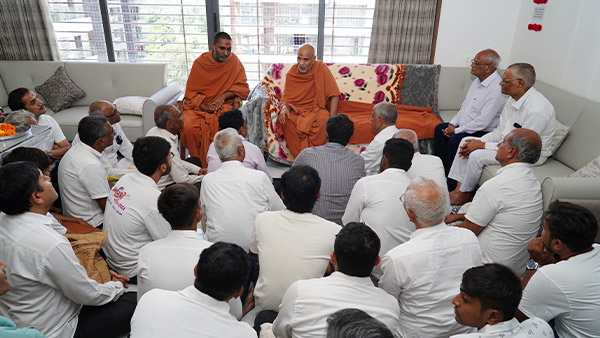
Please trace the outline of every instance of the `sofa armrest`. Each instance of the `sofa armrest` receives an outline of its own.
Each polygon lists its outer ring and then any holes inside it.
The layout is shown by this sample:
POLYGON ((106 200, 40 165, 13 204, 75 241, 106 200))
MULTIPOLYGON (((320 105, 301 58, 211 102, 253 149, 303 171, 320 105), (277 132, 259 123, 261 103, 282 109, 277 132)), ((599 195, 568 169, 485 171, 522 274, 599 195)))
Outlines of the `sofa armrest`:
POLYGON ((144 101, 143 108, 143 113, 142 120, 143 126, 143 136, 155 125, 154 118, 154 112, 157 106, 166 104, 175 99, 181 94, 181 87, 178 82, 174 82, 161 89, 144 101))
POLYGON ((547 210, 549 205, 554 201, 562 199, 585 200, 600 200, 600 178, 580 177, 546 177, 542 183, 542 190, 544 210, 547 210))

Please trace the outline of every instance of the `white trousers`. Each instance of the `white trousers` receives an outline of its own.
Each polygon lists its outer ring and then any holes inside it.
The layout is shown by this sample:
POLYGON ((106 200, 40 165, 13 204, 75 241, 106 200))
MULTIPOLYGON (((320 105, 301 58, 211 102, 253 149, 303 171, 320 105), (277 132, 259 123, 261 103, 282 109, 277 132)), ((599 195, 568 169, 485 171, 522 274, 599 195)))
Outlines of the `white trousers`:
MULTIPOLYGON (((479 149, 470 153, 467 159, 459 157, 459 152, 457 152, 451 167, 448 177, 461 183, 460 192, 472 192, 475 188, 480 178, 484 166, 492 164, 500 164, 495 158, 497 151, 488 149, 479 149)), ((480 139, 475 137, 467 137, 462 139, 459 146, 459 150, 467 139, 480 139)))

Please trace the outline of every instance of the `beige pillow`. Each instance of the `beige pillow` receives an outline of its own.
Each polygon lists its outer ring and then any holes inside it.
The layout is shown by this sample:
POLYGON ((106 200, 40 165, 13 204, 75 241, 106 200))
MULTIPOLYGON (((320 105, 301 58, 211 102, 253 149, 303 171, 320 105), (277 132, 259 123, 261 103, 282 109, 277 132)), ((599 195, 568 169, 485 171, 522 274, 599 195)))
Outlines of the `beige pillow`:
POLYGON ((67 74, 63 66, 60 66, 51 77, 46 80, 43 84, 35 87, 35 91, 42 96, 47 106, 55 112, 58 112, 71 106, 72 103, 84 97, 87 94, 73 82, 67 74))
POLYGON ((137 96, 128 96, 124 97, 117 98, 113 103, 117 106, 118 111, 122 114, 129 115, 134 115, 143 116, 143 105, 147 97, 137 96))
POLYGON ((552 139, 551 152, 553 155, 563 142, 566 137, 568 133, 570 128, 569 127, 564 125, 557 120, 555 120, 556 124, 555 127, 555 131, 554 135, 552 139))

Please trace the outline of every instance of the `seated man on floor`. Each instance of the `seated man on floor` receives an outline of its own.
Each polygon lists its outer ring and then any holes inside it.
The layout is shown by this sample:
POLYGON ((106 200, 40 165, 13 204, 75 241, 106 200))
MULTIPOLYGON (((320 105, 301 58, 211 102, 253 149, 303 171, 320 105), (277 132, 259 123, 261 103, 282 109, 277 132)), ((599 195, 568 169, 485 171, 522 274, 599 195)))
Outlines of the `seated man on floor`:
POLYGON ((370 276, 373 267, 379 264, 379 253, 380 241, 376 233, 369 227, 363 223, 349 223, 342 228, 336 237, 331 259, 335 271, 328 277, 295 281, 287 290, 282 300, 278 315, 273 325, 273 330, 276 336, 281 338, 302 337, 323 337, 326 333, 328 316, 339 310, 347 308, 357 308, 382 321, 388 328, 392 329, 400 322, 398 302, 395 298, 373 285, 370 276))
POLYGON ((361 154, 365 162, 365 166, 364 171, 366 175, 374 175, 379 172, 382 155, 382 151, 387 140, 391 139, 398 130, 396 127, 396 122, 398 113, 395 105, 388 102, 380 102, 374 106, 371 117, 371 125, 372 131, 376 133, 376 136, 361 154))
POLYGON ((453 307, 451 301, 460 285, 463 272, 469 268, 481 265, 481 252, 477 239, 473 233, 466 229, 447 226, 443 221, 445 215, 449 212, 448 193, 435 182, 425 178, 419 177, 412 180, 401 200, 411 221, 415 224, 416 228, 408 241, 389 251, 382 259, 382 269, 383 273, 378 286, 398 299, 402 318, 393 335, 404 338, 431 337, 447 337, 452 334, 469 333, 474 329, 459 324, 455 321, 453 307))
POLYGON ((170 146, 167 141, 159 137, 141 137, 136 140, 132 155, 137 171, 124 176, 115 183, 110 192, 104 216, 104 231, 108 233, 103 248, 108 265, 119 273, 130 278, 132 283, 137 284, 137 264, 139 251, 146 244, 165 237, 169 234, 171 227, 158 211, 157 202, 160 192, 157 183, 161 177, 169 173, 171 167, 170 146))
POLYGON ((208 240, 212 242, 224 241, 237 244, 247 251, 250 247, 250 240, 256 217, 263 212, 285 210, 285 205, 277 194, 271 182, 263 172, 244 167, 242 163, 245 156, 245 149, 237 131, 232 128, 228 128, 218 132, 215 136, 214 141, 215 150, 223 163, 218 170, 206 175, 203 180, 200 192, 203 214, 203 226, 208 240))
POLYGON ((600 330, 600 322, 598 318, 600 311, 600 245, 594 242, 598 229, 598 221, 592 212, 578 205, 565 202, 553 202, 545 215, 541 236, 532 240, 528 246, 532 260, 527 266, 528 271, 523 279, 524 291, 516 316, 521 321, 533 317, 538 317, 546 321, 554 320, 554 329, 557 337, 597 337, 600 330), (560 261, 556 262, 557 257, 560 261))
POLYGON ((203 166, 207 166, 207 153, 214 136, 218 130, 218 118, 223 112, 241 107, 241 101, 246 99, 249 93, 249 88, 244 67, 236 55, 231 52, 232 46, 232 40, 230 35, 224 32, 220 32, 215 34, 210 51, 204 53, 194 61, 187 82, 183 106, 183 114, 187 122, 181 132, 181 139, 182 149, 188 149, 190 156, 199 158, 203 166))
POLYGON ((0 168, 0 211, 0 255, 8 267, 7 271, 14 283, 13 290, 0 298, 0 315, 10 318, 19 326, 33 326, 48 337, 117 337, 129 331, 129 322, 135 307, 136 293, 124 294, 127 278, 110 271, 113 280, 101 285, 89 278, 86 271, 80 264, 68 240, 50 228, 51 219, 46 215, 57 196, 48 176, 44 176, 34 163, 28 162, 6 164, 0 168))
POLYGON ((512 270, 500 264, 493 263, 471 268, 464 272, 460 288, 460 292, 452 301, 455 307, 455 318, 458 323, 479 329, 476 333, 454 335, 450 338, 494 338, 498 337, 513 338, 531 337, 536 338, 550 338, 555 336, 549 324, 540 318, 532 318, 520 323, 514 316, 522 296, 521 281, 512 270))
POLYGON ((482 252, 482 263, 500 263, 512 269, 514 273, 520 276, 525 272, 525 268, 529 255, 527 251, 527 243, 536 236, 539 230, 543 212, 543 207, 541 187, 531 167, 539 158, 541 150, 542 142, 538 134, 530 129, 521 128, 511 131, 498 146, 495 159, 503 166, 494 177, 484 183, 476 193, 473 201, 468 207, 466 214, 446 215, 446 224, 462 219, 463 223, 459 226, 472 230, 477 235, 482 252))
POLYGON ((329 316, 327 320, 327 331, 326 338, 392 338, 393 336, 392 332, 380 321, 372 317, 363 311, 357 309, 349 308, 347 309, 340 310, 329 316))
MULTIPOLYGON (((259 170, 265 173, 272 182, 271 175, 267 167, 263 153, 257 146, 246 140, 247 132, 247 127, 246 122, 243 117, 242 113, 238 108, 224 112, 218 119, 219 125, 219 129, 223 130, 227 128, 232 128, 237 131, 245 149, 245 156, 242 164, 247 168, 259 170)), ((215 149, 214 142, 212 142, 208 150, 207 159, 207 173, 213 172, 219 169, 222 163, 215 149)))
POLYGON ((337 113, 340 92, 333 76, 325 63, 316 59, 314 47, 308 44, 304 44, 298 49, 297 58, 297 64, 292 66, 286 75, 285 86, 281 100, 278 121, 281 125, 277 129, 278 134, 285 138, 287 147, 291 155, 296 157, 304 148, 323 145, 327 119, 337 113))
POLYGON ((442 187, 446 188, 446 178, 442 162, 439 157, 426 154, 421 154, 419 150, 419 146, 417 134, 412 129, 400 129, 394 134, 393 138, 397 138, 404 139, 410 142, 414 148, 414 152, 410 168, 408 169, 407 174, 411 179, 420 176, 433 180, 442 187))
POLYGON ((157 289, 149 291, 140 301, 131 321, 131 337, 153 338, 176 337, 215 337, 256 338, 256 332, 246 323, 237 321, 229 312, 227 301, 240 297, 249 269, 248 257, 242 248, 234 244, 219 242, 203 250, 194 270, 195 278, 195 283, 179 291, 172 291, 157 289))
POLYGON ((447 176, 460 143, 462 139, 469 136, 480 137, 491 131, 497 127, 502 109, 508 97, 502 93, 500 84, 501 78, 497 71, 497 67, 500 63, 500 57, 497 52, 491 49, 486 49, 478 53, 471 61, 471 72, 476 78, 472 83, 458 113, 453 117, 449 123, 441 123, 435 127, 434 136, 434 154, 442 160, 444 169, 447 176))
POLYGON ((355 183, 363 176, 364 166, 364 159, 346 147, 354 131, 354 124, 345 114, 338 114, 329 118, 326 125, 325 144, 321 146, 305 148, 296 158, 293 165, 307 165, 316 169, 321 179, 320 197, 313 208, 312 213, 342 226, 342 217, 355 183))
POLYGON ((480 138, 464 138, 461 142, 460 148, 456 155, 449 173, 448 178, 457 181, 457 188, 450 193, 450 201, 452 205, 461 205, 468 202, 480 178, 484 165, 499 164, 495 157, 499 142, 511 131, 518 128, 525 128, 532 129, 541 137, 542 143, 541 155, 536 164, 541 166, 551 154, 552 139, 555 131, 555 115, 553 106, 544 96, 533 87, 536 78, 535 69, 528 63, 515 63, 508 67, 503 76, 501 83, 502 93, 510 96, 505 105, 501 114, 498 127, 480 138))
POLYGON ((64 214, 82 219, 92 226, 101 228, 104 218, 104 212, 110 189, 102 160, 102 151, 113 144, 114 134, 112 127, 106 118, 102 116, 86 116, 78 123, 78 133, 81 141, 66 153, 62 160, 58 170, 58 177, 64 214))
POLYGON ((25 109, 34 114, 37 124, 42 125, 47 125, 51 127, 54 143, 52 149, 47 152, 49 157, 54 160, 61 159, 64 155, 71 147, 68 141, 64 135, 61 128, 53 117, 45 115, 46 109, 43 103, 34 92, 26 88, 18 88, 9 93, 8 102, 10 109, 14 111, 21 109, 25 109))
MULTIPOLYGON (((344 225, 353 222, 364 222, 376 232, 381 240, 379 255, 383 257, 389 250, 409 240, 415 228, 403 207, 400 197, 404 195, 411 180, 406 171, 410 168, 413 155, 413 146, 406 140, 393 138, 386 141, 383 150, 383 155, 381 161, 381 173, 361 178, 354 187, 344 214, 342 218, 344 225)), ((377 266, 373 270, 373 277, 378 280, 381 276, 381 268, 377 266)))
POLYGON ((296 280, 322 277, 329 266, 330 254, 333 249, 336 235, 340 230, 340 226, 310 213, 319 195, 320 179, 316 170, 308 166, 294 166, 282 175, 281 182, 281 196, 288 210, 264 212, 256 217, 255 225, 250 245, 250 251, 258 255, 260 266, 260 270, 254 293, 256 308, 257 313, 264 310, 278 311, 283 296, 288 287, 296 280))
POLYGON ((158 182, 158 186, 161 191, 168 186, 177 183, 189 183, 194 184, 199 188, 202 179, 207 170, 187 160, 182 160, 179 151, 178 142, 179 144, 179 134, 184 126, 184 116, 177 108, 171 105, 161 105, 156 108, 154 114, 154 119, 156 126, 151 129, 147 132, 146 136, 157 136, 162 138, 169 142, 170 146, 171 158, 171 170, 169 174, 162 177, 158 182))

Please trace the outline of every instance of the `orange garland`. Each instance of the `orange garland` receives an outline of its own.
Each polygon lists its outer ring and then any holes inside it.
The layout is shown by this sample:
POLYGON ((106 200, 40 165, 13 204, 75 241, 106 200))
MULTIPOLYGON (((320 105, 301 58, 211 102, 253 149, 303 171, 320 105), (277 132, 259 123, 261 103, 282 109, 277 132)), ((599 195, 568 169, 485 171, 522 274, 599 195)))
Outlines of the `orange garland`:
POLYGON ((16 130, 14 126, 10 124, 4 123, 0 123, 0 137, 7 136, 15 135, 16 134, 16 130))

